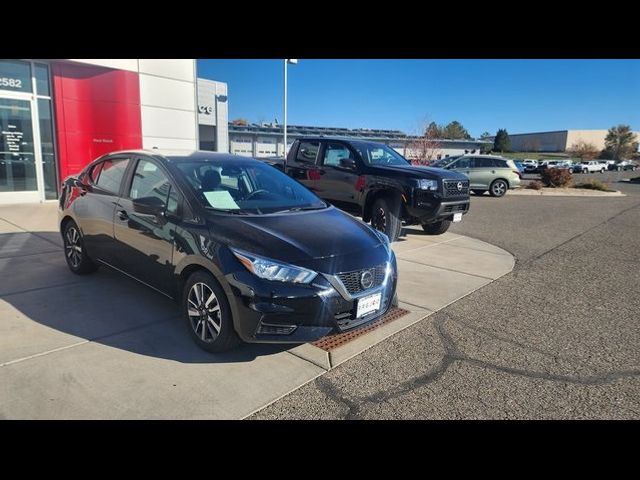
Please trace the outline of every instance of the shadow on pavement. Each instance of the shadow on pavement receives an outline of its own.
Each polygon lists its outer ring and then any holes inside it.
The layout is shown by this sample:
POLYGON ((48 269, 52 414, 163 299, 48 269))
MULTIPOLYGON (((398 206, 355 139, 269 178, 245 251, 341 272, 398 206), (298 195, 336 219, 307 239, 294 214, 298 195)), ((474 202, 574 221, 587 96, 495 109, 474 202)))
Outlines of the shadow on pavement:
POLYGON ((106 267, 101 267, 97 272, 86 275, 76 275, 70 272, 65 262, 62 247, 55 245, 60 239, 58 232, 0 233, 0 334, 12 339, 9 345, 12 350, 4 354, 5 361, 35 354, 88 340, 108 347, 126 350, 137 354, 187 363, 225 363, 248 362, 259 356, 275 354, 293 347, 287 344, 273 345, 244 344, 229 353, 211 354, 200 349, 193 341, 177 304, 170 299, 127 277, 106 267), (46 328, 34 327, 33 322, 46 328))

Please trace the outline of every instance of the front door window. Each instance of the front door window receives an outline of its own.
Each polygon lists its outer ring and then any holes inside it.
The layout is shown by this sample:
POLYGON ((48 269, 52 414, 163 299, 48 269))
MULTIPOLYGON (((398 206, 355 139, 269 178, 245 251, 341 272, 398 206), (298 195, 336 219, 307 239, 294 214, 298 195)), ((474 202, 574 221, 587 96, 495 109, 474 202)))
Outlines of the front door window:
POLYGON ((21 100, 6 98, 0 98, 0 192, 37 191, 36 166, 31 109, 31 102, 27 100, 21 100))

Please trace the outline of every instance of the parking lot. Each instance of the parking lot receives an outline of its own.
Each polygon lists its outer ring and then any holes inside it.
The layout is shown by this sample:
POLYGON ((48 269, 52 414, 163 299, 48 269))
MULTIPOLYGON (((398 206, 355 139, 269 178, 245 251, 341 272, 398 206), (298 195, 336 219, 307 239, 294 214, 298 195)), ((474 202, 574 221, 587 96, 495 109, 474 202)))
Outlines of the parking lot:
POLYGON ((471 214, 441 237, 429 237, 413 227, 394 245, 399 261, 401 307, 410 313, 328 354, 308 344, 299 346, 247 345, 225 355, 203 353, 191 341, 173 302, 106 268, 91 276, 78 277, 68 272, 62 256, 54 204, 0 207, 0 319, 0 418, 436 418, 639 418, 640 351, 638 281, 640 206, 640 184, 617 183, 617 179, 632 176, 630 172, 609 172, 613 186, 628 196, 615 198, 472 197, 471 214))
POLYGON ((102 268, 96 274, 80 277, 70 273, 64 260, 60 235, 57 231, 56 204, 0 206, 0 270, 3 280, 0 286, 0 418, 243 418, 412 324, 511 271, 515 262, 509 253, 484 242, 451 232, 434 238, 414 228, 395 245, 400 271, 399 295, 401 308, 409 313, 329 352, 311 345, 246 345, 230 353, 214 355, 202 351, 193 343, 174 302, 117 273, 102 268))
POLYGON ((374 347, 256 414, 253 418, 472 419, 632 419, 640 418, 640 299, 636 291, 640 280, 640 184, 617 183, 617 179, 638 176, 632 171, 581 176, 612 179, 612 186, 628 196, 619 198, 507 197, 499 199, 472 196, 471 213, 451 232, 477 237, 511 252, 516 258, 515 270, 374 347))

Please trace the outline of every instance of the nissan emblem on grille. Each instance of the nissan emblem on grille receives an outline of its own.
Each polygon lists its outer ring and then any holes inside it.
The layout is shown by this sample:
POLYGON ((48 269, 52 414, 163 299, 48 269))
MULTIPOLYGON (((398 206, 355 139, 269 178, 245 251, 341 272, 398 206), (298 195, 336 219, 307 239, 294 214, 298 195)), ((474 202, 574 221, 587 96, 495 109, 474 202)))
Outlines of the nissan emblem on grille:
POLYGON ((458 182, 457 185, 457 187, 458 191, 462 191, 463 186, 462 182, 458 182))
POLYGON ((371 288, 373 286, 374 280, 374 273, 370 270, 364 270, 361 275, 360 282, 364 290, 371 288))

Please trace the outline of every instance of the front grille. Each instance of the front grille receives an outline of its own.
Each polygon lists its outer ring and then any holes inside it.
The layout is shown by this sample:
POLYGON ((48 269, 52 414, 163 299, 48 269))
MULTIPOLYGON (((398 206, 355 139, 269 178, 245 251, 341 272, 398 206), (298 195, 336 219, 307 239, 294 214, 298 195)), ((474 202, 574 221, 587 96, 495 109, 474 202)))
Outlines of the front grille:
POLYGON ((462 212, 466 211, 467 204, 460 204, 458 205, 448 205, 444 207, 443 212, 444 213, 449 213, 462 212))
POLYGON ((382 264, 372 269, 366 269, 338 274, 336 275, 342 283, 349 294, 353 295, 365 290, 362 286, 360 281, 363 272, 367 270, 374 270, 373 274, 374 278, 373 285, 369 288, 373 288, 381 285, 384 280, 386 268, 386 264, 382 264))
POLYGON ((451 197, 468 196, 469 192, 469 180, 443 180, 444 197, 451 197), (458 189, 458 183, 462 184, 460 189, 458 189))

